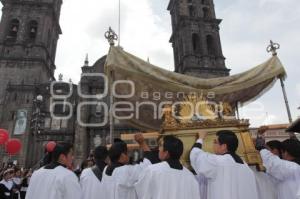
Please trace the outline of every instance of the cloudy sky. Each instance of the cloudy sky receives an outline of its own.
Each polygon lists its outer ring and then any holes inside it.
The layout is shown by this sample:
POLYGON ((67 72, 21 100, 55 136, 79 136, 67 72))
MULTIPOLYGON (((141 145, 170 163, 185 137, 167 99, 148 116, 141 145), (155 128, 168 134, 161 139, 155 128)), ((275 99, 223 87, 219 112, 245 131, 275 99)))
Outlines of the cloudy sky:
MULTIPOLYGON (((221 39, 227 67, 232 69, 231 75, 242 72, 267 60, 270 56, 265 50, 270 38, 281 44, 279 56, 287 71, 288 77, 286 84, 291 109, 294 120, 300 112, 297 108, 300 104, 300 65, 300 56, 299 52, 300 44, 300 14, 300 0, 214 0, 215 4, 217 17, 223 19, 221 26, 221 39)), ((79 81, 85 54, 89 53, 90 65, 107 53, 109 47, 103 35, 110 25, 117 31, 118 17, 118 0, 103 1, 95 0, 65 0, 62 8, 61 23, 63 33, 59 41, 56 63, 57 67, 56 76, 63 72, 65 81, 72 77, 73 83, 79 81)), ((173 56, 171 46, 168 42, 171 34, 170 15, 166 10, 169 0, 122 0, 122 13, 121 44, 125 50, 146 60, 148 56, 151 63, 173 71, 173 56)), ((263 124, 284 123, 288 122, 285 106, 279 81, 271 90, 255 102, 248 105, 241 110, 242 117, 251 119, 252 126, 258 126, 263 124)))

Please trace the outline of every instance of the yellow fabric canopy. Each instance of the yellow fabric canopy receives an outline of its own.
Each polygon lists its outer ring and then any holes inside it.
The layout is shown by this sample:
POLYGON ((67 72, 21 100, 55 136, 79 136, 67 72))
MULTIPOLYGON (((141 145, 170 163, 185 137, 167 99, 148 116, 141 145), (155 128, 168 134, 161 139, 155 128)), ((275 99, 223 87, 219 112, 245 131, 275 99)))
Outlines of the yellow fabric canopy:
MULTIPOLYGON (((226 102, 234 106, 238 102, 242 104, 251 101, 255 99, 269 89, 278 78, 285 78, 286 74, 284 67, 278 57, 274 56, 265 62, 245 72, 238 74, 226 77, 207 79, 202 79, 169 71, 153 65, 125 51, 119 47, 111 47, 108 54, 105 66, 105 71, 111 81, 124 80, 130 80, 134 85, 134 96, 125 99, 115 98, 116 102, 126 101, 133 103, 153 103, 158 106, 167 101, 175 102, 184 100, 184 97, 178 93, 188 95, 191 93, 196 93, 207 98, 207 96, 214 96, 212 100, 218 102, 226 102)), ((161 118, 153 118, 154 114, 150 104, 139 107, 143 110, 137 111, 139 118, 129 119, 128 122, 139 128, 153 130, 158 130, 161 124, 161 118)), ((131 87, 126 83, 117 85, 116 90, 117 94, 125 95, 130 93, 131 87)))

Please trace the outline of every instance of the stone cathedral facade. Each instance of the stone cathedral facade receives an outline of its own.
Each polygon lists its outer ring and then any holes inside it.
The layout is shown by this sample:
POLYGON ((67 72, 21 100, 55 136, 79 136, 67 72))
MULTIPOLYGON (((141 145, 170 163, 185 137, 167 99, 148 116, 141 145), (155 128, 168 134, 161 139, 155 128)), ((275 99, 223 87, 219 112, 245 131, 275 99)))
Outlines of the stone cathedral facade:
MULTIPOLYGON (((83 106, 78 117, 77 107, 79 102, 84 102, 88 99, 81 97, 76 92, 79 85, 84 94, 91 95, 103 92, 104 86, 103 80, 84 74, 94 74, 103 73, 106 56, 102 57, 91 66, 87 59, 82 67, 82 77, 78 86, 71 82, 55 81, 54 76, 55 68, 55 57, 59 36, 62 32, 59 22, 62 0, 0 0, 3 5, 0 27, 0 127, 9 130, 11 137, 21 139, 23 146, 23 150, 19 155, 11 157, 10 161, 15 160, 22 166, 31 167, 37 164, 43 155, 43 145, 49 140, 74 142, 75 146, 75 154, 78 161, 85 159, 93 148, 100 144, 104 145, 108 143, 109 125, 102 127, 90 125, 101 121, 103 117, 95 99, 89 99, 95 102, 91 105, 83 106), (51 113, 52 111, 61 118, 56 120, 51 113), (72 118, 64 119, 64 115, 72 114, 72 118), (82 126, 77 119, 88 125, 82 126), (53 91, 58 97, 53 98, 53 91), (36 97, 42 96, 42 100, 36 97), (58 96, 66 96, 64 99, 58 96)), ((220 40, 219 27, 221 20, 216 18, 213 0, 170 0, 168 8, 171 14, 172 26, 172 34, 170 39, 174 52, 175 72, 206 78, 228 76, 230 70, 226 68, 220 40)), ((132 133, 139 130, 122 124, 116 121, 114 128, 115 138, 121 133, 132 133)), ((9 161, 2 147, 0 148, 0 162, 9 161)), ((109 103, 109 98, 103 100, 109 103)))

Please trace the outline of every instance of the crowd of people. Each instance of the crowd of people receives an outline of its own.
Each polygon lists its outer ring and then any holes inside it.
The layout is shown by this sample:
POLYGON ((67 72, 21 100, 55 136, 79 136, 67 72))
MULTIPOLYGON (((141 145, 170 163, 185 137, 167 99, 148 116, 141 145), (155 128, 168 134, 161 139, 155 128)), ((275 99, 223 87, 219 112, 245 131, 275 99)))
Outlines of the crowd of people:
POLYGON ((2 164, 0 168, 0 199, 7 199, 5 198, 14 199, 25 199, 25 197, 29 183, 32 174, 32 170, 30 169, 27 170, 22 168, 18 168, 17 166, 12 163, 8 163, 10 164, 2 164))
POLYGON ((52 151, 48 153, 42 166, 31 175, 31 171, 25 171, 21 169, 10 167, 2 169, 2 180, 0 184, 0 199, 24 198, 29 199, 146 199, 300 199, 300 142, 295 139, 289 139, 283 142, 273 141, 266 143, 258 138, 256 142, 256 147, 260 152, 266 171, 263 176, 265 180, 259 180, 258 174, 236 153, 239 143, 236 133, 226 130, 218 131, 214 144, 214 154, 206 152, 201 148, 207 136, 206 132, 198 132, 198 138, 190 151, 190 160, 192 171, 181 164, 180 159, 185 151, 182 141, 171 134, 163 137, 159 140, 159 146, 157 150, 150 149, 142 134, 136 134, 135 139, 143 153, 143 158, 135 164, 129 164, 129 160, 127 144, 121 140, 116 140, 109 149, 99 145, 82 166, 83 171, 72 171, 73 153, 73 144, 61 142, 56 144, 52 151), (261 181, 265 182, 264 186, 261 181))

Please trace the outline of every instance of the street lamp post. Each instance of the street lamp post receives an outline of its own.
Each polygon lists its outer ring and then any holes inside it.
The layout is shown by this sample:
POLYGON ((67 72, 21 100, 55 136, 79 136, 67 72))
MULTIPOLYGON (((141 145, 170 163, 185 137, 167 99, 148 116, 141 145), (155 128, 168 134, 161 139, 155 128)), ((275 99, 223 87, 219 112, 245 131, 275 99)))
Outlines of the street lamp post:
POLYGON ((40 134, 41 126, 42 121, 43 123, 43 118, 44 114, 41 112, 41 108, 43 101, 43 97, 42 95, 38 95, 34 101, 33 101, 35 109, 35 111, 33 113, 33 119, 30 121, 34 122, 33 127, 32 125, 34 137, 35 136, 37 135, 40 134))

